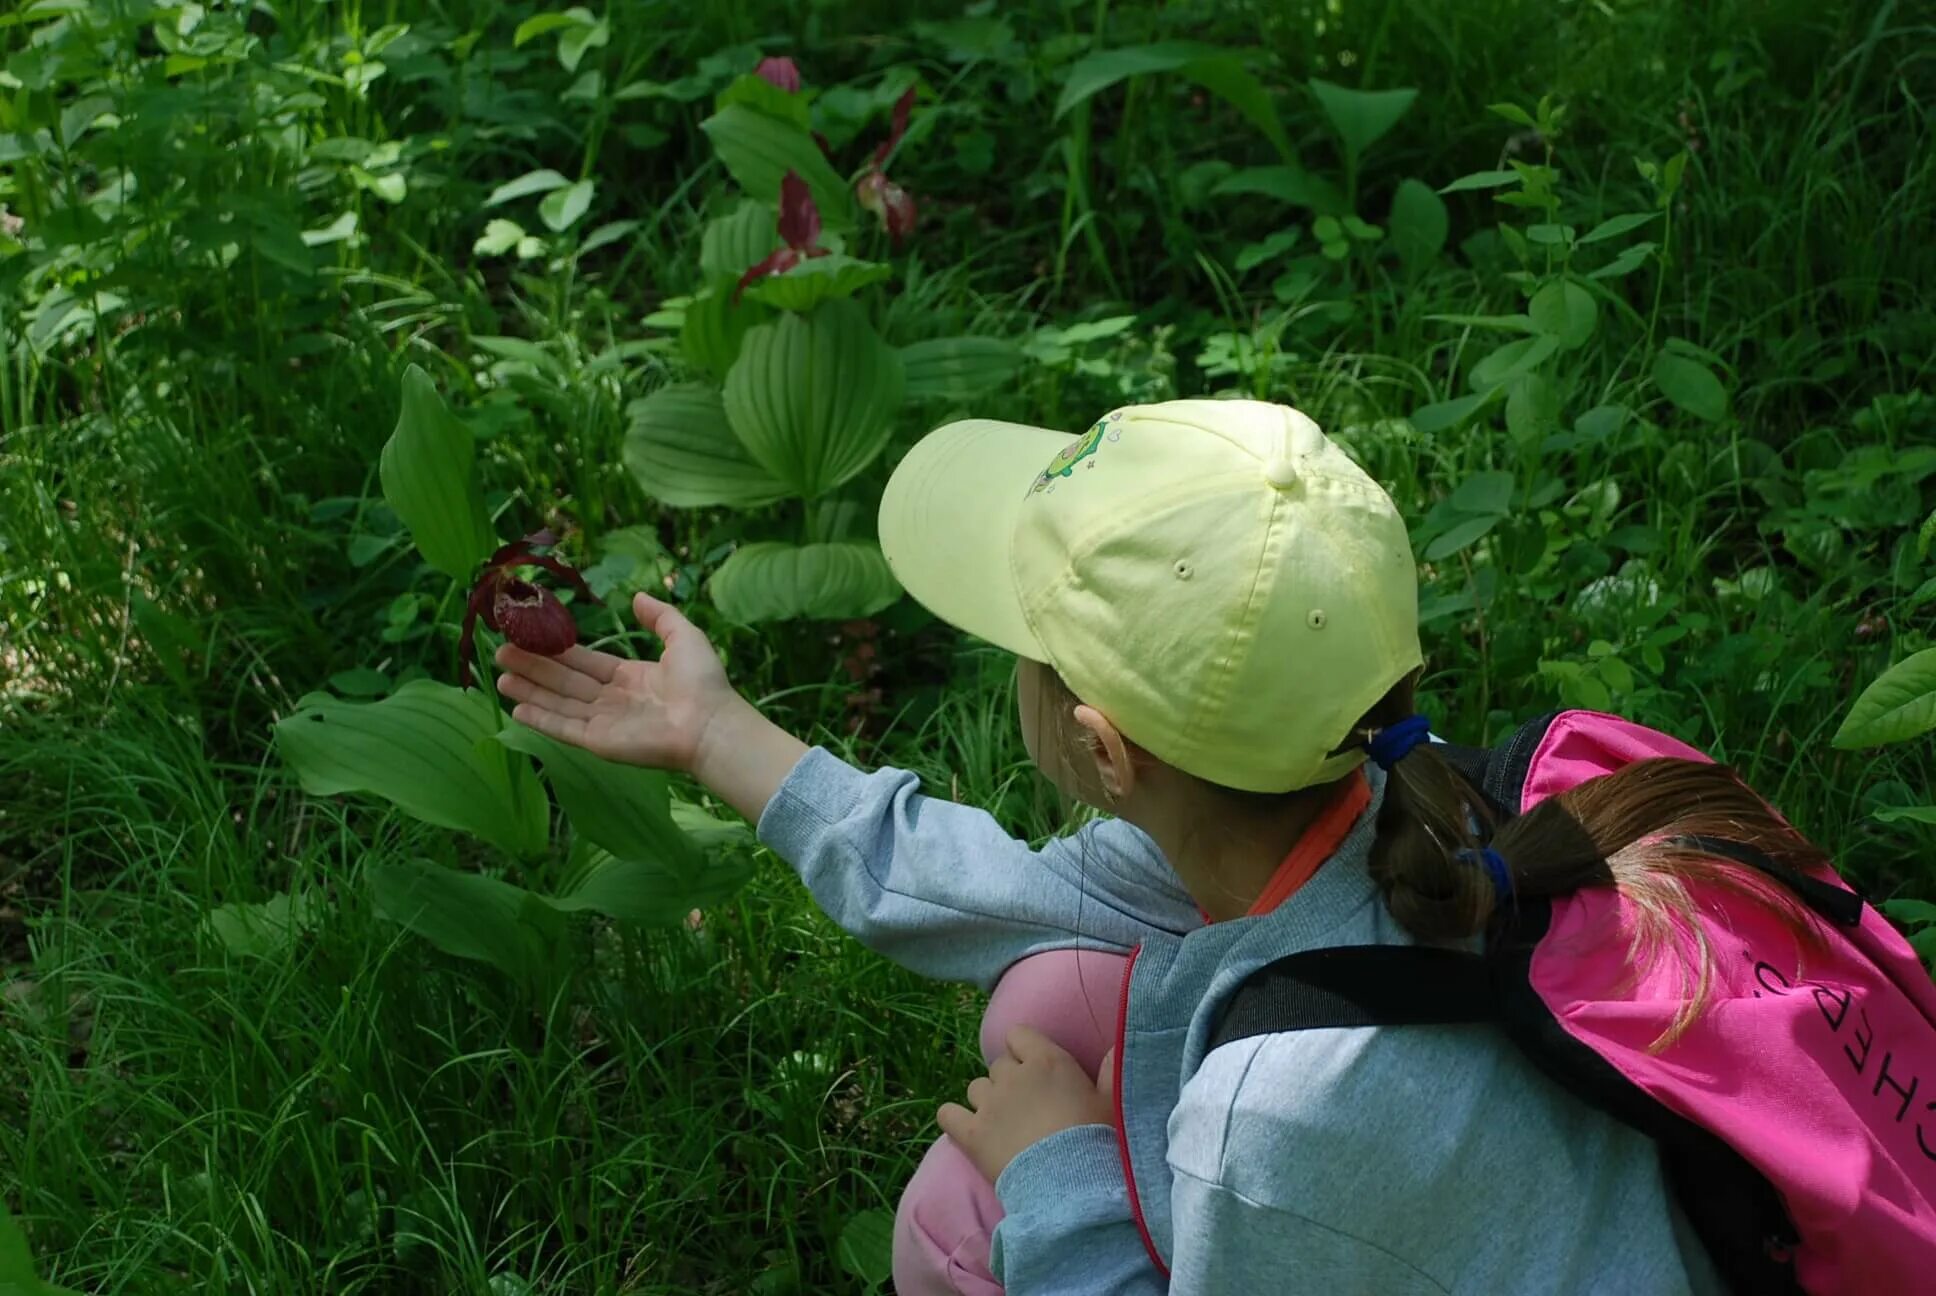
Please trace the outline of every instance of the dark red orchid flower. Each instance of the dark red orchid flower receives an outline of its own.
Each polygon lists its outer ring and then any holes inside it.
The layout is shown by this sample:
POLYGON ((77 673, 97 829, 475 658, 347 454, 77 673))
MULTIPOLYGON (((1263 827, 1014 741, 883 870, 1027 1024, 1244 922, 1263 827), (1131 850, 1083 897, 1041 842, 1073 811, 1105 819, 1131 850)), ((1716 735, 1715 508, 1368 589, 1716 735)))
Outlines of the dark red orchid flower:
POLYGON ((585 600, 597 599, 579 572, 560 559, 534 551, 555 546, 556 538, 550 531, 538 531, 501 547, 485 561, 469 596, 460 636, 460 685, 466 689, 473 685, 474 633, 477 619, 521 648, 540 655, 557 656, 577 643, 577 627, 570 613, 552 591, 514 575, 519 568, 535 565, 563 579, 585 600))
POLYGON ((855 184, 856 198, 860 205, 881 219, 894 245, 898 247, 914 227, 918 215, 914 198, 901 186, 889 179, 882 167, 906 133, 916 92, 911 85, 894 104, 890 135, 873 153, 869 168, 855 184))
POLYGON ((789 93, 799 93, 803 84, 800 71, 791 57, 766 57, 761 59, 754 72, 757 76, 778 88, 789 93))
POLYGON ((778 231, 785 245, 770 254, 743 274, 735 290, 735 301, 748 285, 761 278, 790 270, 804 259, 828 255, 828 250, 818 245, 821 231, 821 217, 808 185, 796 172, 789 170, 782 179, 778 231))

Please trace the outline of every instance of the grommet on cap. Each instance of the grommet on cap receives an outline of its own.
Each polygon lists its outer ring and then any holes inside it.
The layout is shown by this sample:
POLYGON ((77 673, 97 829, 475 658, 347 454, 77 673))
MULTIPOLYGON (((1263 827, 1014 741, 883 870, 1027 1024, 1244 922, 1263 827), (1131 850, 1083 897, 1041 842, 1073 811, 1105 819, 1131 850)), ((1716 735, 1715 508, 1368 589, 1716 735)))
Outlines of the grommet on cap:
POLYGON ((1308 613, 1307 622, 1310 628, 1314 630, 1320 630, 1324 628, 1327 622, 1327 615, 1323 609, 1313 609, 1308 613))
POLYGON ((1264 474, 1267 481, 1274 487, 1282 489, 1295 485, 1298 479, 1297 467, 1291 459, 1280 457, 1268 461, 1264 468, 1264 474))

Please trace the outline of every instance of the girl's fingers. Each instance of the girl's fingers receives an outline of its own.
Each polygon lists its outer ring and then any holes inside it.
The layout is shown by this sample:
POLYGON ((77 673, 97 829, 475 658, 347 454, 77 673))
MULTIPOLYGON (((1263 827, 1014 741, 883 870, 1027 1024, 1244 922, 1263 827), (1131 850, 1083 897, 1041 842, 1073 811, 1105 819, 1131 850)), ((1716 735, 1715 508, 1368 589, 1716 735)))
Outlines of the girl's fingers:
POLYGON ((985 1076, 972 1081, 967 1088, 966 1095, 968 1105, 979 1112, 988 1099, 993 1082, 985 1076))
POLYGON ((523 675, 505 673, 498 678, 498 687, 500 692, 520 704, 519 712, 531 707, 540 708, 566 718, 582 721, 593 714, 594 709, 587 703, 553 692, 523 675))
POLYGON ((507 643, 496 654, 496 663, 518 676, 522 676, 555 693, 583 701, 594 701, 599 694, 600 681, 568 660, 556 659, 535 654, 507 643))
POLYGON ((641 626, 662 640, 670 648, 676 638, 682 638, 688 635, 703 636, 675 606, 642 592, 633 599, 633 610, 641 626))
POLYGON ((570 717, 527 703, 522 703, 513 708, 512 717, 515 721, 548 737, 576 746, 584 746, 587 726, 584 720, 570 717))
POLYGON ((943 1104, 937 1112, 937 1123, 942 1132, 959 1143, 965 1144, 971 1135, 974 1117, 966 1108, 954 1103, 943 1104))
POLYGON ((618 668, 626 659, 613 654, 591 649, 581 645, 576 645, 554 659, 585 674, 600 684, 611 682, 618 668))

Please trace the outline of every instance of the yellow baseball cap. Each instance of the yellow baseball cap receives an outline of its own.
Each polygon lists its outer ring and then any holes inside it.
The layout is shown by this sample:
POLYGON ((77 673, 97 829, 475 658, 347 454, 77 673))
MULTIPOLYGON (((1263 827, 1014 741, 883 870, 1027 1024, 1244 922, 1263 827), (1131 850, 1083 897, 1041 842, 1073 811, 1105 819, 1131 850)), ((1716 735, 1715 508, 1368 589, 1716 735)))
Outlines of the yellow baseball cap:
POLYGON ((980 418, 951 423, 924 437, 896 468, 884 494, 878 525, 883 552, 903 586, 938 617, 991 643, 1054 668, 1074 692, 1155 757, 1211 783, 1248 791, 1284 791, 1334 780, 1363 762, 1362 750, 1334 753, 1356 723, 1392 686, 1420 665, 1416 570, 1405 525, 1390 497, 1304 415, 1284 405, 1248 400, 1181 400, 1115 409, 1080 435, 980 418))

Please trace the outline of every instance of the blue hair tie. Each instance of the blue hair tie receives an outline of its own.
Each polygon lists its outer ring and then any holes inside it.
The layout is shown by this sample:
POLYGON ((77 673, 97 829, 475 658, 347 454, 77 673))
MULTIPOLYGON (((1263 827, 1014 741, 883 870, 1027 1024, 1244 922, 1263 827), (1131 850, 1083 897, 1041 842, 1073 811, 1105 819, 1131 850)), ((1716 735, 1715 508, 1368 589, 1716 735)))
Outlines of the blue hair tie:
POLYGON ((1515 889, 1510 869, 1505 860, 1495 848, 1488 846, 1478 850, 1466 849, 1457 852, 1455 858, 1462 862, 1483 867, 1487 873, 1499 902, 1503 903, 1513 898, 1515 889))
POLYGON ((1430 725, 1426 716, 1415 714, 1400 721, 1382 728, 1373 734, 1364 745, 1370 759, 1382 769, 1388 771, 1429 737, 1430 725))

